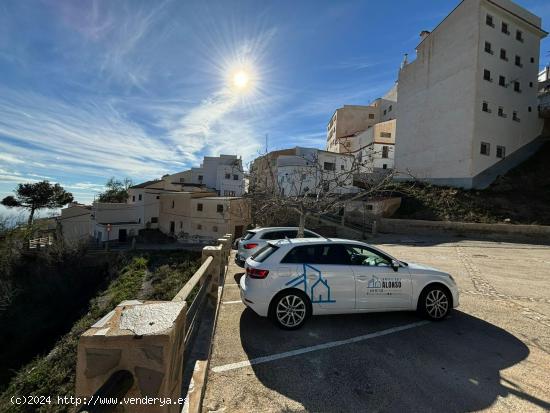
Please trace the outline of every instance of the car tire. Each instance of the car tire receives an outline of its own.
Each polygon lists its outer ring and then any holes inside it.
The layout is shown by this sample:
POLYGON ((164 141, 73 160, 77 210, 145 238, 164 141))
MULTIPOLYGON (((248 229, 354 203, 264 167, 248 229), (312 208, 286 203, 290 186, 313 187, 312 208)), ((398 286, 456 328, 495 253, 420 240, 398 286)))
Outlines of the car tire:
POLYGON ((435 321, 439 321, 445 319, 452 309, 452 297, 447 288, 440 285, 433 285, 425 288, 420 295, 418 306, 419 313, 426 318, 435 321))
POLYGON ((293 330, 301 328, 311 315, 311 304, 309 299, 306 294, 299 290, 288 290, 277 295, 272 301, 270 308, 269 316, 274 323, 282 329, 287 330, 293 330))

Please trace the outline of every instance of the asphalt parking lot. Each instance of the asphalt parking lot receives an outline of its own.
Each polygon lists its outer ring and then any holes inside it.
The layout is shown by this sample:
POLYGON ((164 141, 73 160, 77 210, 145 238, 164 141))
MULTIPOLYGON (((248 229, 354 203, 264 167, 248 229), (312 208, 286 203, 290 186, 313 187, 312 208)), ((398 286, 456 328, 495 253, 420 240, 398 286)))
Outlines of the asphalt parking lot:
POLYGON ((240 302, 237 282, 243 270, 234 265, 230 266, 222 299, 203 407, 203 412, 404 412, 466 412, 479 410, 525 412, 550 410, 550 246, 466 240, 462 238, 411 237, 394 235, 378 238, 372 243, 401 259, 432 265, 454 275, 461 291, 461 306, 444 322, 425 322, 413 313, 368 314, 314 317, 299 331, 282 331, 266 319, 257 316, 240 302))

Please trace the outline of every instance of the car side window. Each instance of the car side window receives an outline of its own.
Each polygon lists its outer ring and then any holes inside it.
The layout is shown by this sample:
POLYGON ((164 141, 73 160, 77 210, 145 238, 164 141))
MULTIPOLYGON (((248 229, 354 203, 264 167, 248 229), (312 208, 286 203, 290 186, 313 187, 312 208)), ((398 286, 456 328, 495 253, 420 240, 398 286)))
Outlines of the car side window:
POLYGON ((311 245, 294 247, 283 259, 280 263, 316 264, 345 265, 350 265, 351 261, 350 253, 344 245, 338 244, 322 244, 318 245, 311 245))
POLYGON ((328 245, 319 245, 320 249, 319 254, 319 258, 318 262, 321 264, 342 265, 351 265, 351 256, 349 251, 344 245, 340 244, 330 244, 328 245))
POLYGON ((346 247, 350 255, 351 265, 370 266, 391 266, 391 261, 389 257, 385 256, 374 250, 366 248, 361 246, 355 245, 349 245, 346 247))
POLYGON ((261 239, 271 240, 275 240, 284 238, 282 231, 270 231, 272 232, 268 232, 262 235, 261 239))
POLYGON ((314 245, 307 245, 305 246, 300 246, 292 248, 281 261, 281 263, 297 263, 301 264, 303 263, 312 264, 316 263, 317 257, 316 259, 317 254, 318 246, 314 245))
POLYGON ((287 238, 292 239, 297 237, 297 231, 295 230, 293 231, 283 231, 283 238, 287 238))

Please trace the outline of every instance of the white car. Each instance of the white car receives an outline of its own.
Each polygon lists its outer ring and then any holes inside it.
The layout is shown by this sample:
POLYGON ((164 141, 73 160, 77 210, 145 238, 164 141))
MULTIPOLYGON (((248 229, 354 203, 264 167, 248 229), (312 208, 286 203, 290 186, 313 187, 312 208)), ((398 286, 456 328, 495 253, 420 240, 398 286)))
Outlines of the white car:
POLYGON ((459 303, 458 288, 452 276, 436 269, 413 263, 405 263, 374 247, 361 242, 343 239, 301 239, 272 241, 246 260, 245 273, 240 280, 240 292, 243 303, 259 315, 270 318, 284 329, 300 328, 311 315, 416 310, 429 319, 440 320, 446 317, 452 308, 457 307, 459 303))
MULTIPOLYGON (((237 247, 237 252, 235 258, 235 263, 243 268, 247 258, 266 245, 268 241, 283 239, 293 239, 297 237, 298 227, 265 227, 263 228, 255 228, 247 231, 238 242, 237 247)), ((304 229, 304 238, 320 238, 320 235, 312 231, 304 229)))

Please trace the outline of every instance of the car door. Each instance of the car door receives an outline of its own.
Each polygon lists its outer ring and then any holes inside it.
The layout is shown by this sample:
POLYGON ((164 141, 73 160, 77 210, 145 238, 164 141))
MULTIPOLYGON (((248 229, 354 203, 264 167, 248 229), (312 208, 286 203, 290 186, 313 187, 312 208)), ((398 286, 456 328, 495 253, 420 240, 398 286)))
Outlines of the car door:
POLYGON ((295 247, 281 261, 280 273, 295 272, 285 284, 285 287, 293 287, 301 289, 309 296, 314 307, 318 307, 329 312, 337 312, 353 310, 355 306, 355 283, 354 274, 350 266, 350 256, 344 244, 328 244, 321 244, 304 245, 295 247))
POLYGON ((356 305, 357 309, 378 311, 378 310, 407 309, 411 308, 412 291, 411 280, 409 271, 404 267, 393 268, 391 258, 374 249, 359 245, 348 245, 347 247, 350 254, 351 263, 350 265, 355 275, 356 287, 356 305))

